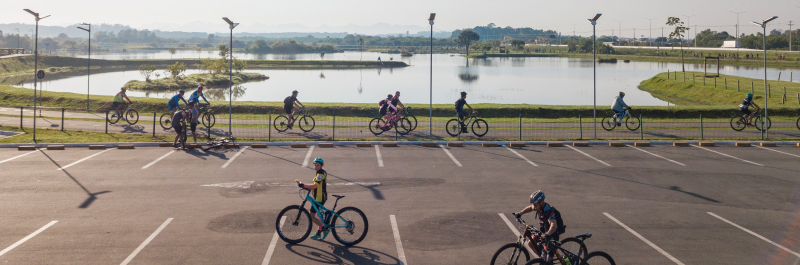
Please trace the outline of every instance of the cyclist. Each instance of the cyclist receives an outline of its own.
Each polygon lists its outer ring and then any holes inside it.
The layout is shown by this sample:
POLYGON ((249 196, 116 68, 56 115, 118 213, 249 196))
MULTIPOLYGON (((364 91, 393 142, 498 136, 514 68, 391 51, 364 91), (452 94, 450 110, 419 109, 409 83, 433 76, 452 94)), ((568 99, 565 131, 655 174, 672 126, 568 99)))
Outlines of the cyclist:
POLYGON ((288 117, 289 115, 289 122, 287 127, 291 130, 293 125, 294 119, 294 115, 301 107, 304 108, 305 106, 297 99, 298 91, 294 90, 291 95, 284 99, 284 110, 288 117))
POLYGON ((752 100, 753 94, 748 93, 746 98, 744 100, 739 106, 739 110, 743 113, 744 113, 744 116, 747 116, 747 126, 754 126, 753 122, 752 124, 752 119, 755 113, 752 112, 748 109, 750 105, 752 105, 756 108, 756 112, 760 111, 760 107, 752 100))
POLYGON ((191 112, 188 110, 184 111, 179 109, 173 114, 171 123, 176 133, 176 136, 173 143, 173 146, 176 147, 178 146, 178 141, 182 136, 184 132, 185 128, 182 126, 181 121, 184 119, 191 118, 191 112))
POLYGON ((405 107, 403 103, 399 100, 400 93, 401 92, 397 91, 396 92, 392 100, 391 99, 391 104, 396 107, 404 108, 405 107))
POLYGON ((117 116, 122 118, 122 120, 125 120, 125 116, 120 113, 122 111, 124 104, 122 104, 126 98, 130 104, 131 103, 133 102, 127 97, 125 88, 121 88, 121 91, 116 94, 112 101, 112 108, 115 109, 115 114, 111 115, 113 117, 117 116))
MULTIPOLYGON (((553 240, 557 241, 559 240, 559 236, 565 232, 565 226, 559 211, 545 202, 545 194, 540 190, 538 190, 531 195, 530 200, 531 205, 519 212, 514 214, 515 218, 519 218, 524 214, 531 212, 535 212, 540 224, 540 231, 544 232, 545 241, 553 240)), ((539 254, 542 250, 534 243, 540 240, 538 236, 534 236, 533 240, 528 242, 529 246, 539 254)))
POLYGON ((202 98, 206 103, 210 105, 210 102, 204 97, 203 90, 204 87, 201 85, 197 87, 197 90, 192 93, 189 98, 189 102, 195 101, 193 102, 197 103, 201 103, 198 100, 202 98))
MULTIPOLYGON (((324 162, 322 158, 316 158, 313 163, 316 172, 311 184, 304 184, 301 182, 296 184, 301 188, 312 190, 312 197, 323 206, 327 199, 327 172, 322 169, 324 162)), ((312 216, 312 222, 318 226, 318 230, 315 235, 313 235, 309 238, 316 240, 323 240, 327 237, 329 230, 323 231, 323 224, 316 213, 315 207, 311 207, 310 211, 312 216)))
POLYGON ((170 115, 174 115, 175 111, 175 110, 180 108, 179 101, 179 99, 183 101, 185 105, 189 105, 183 97, 185 93, 185 91, 183 90, 179 90, 179 93, 171 98, 168 103, 168 107, 170 112, 170 115))
POLYGON ((465 104, 469 109, 471 113, 476 113, 476 112, 466 101, 467 93, 462 91, 463 92, 460 92, 461 97, 455 102, 455 109, 457 113, 459 119, 462 126, 462 132, 465 133, 467 132, 467 127, 464 123, 464 122, 469 116, 469 112, 465 112, 463 108, 465 104))
POLYGON ((623 100, 625 93, 620 91, 619 96, 615 97, 614 103, 612 105, 612 110, 615 114, 612 119, 617 125, 617 126, 621 126, 621 122, 625 115, 626 115, 626 111, 625 109, 626 107, 629 111, 631 109, 623 100), (617 121, 618 116, 619 117, 619 121, 617 121))
POLYGON ((392 113, 397 110, 396 106, 392 103, 393 101, 394 96, 392 94, 388 94, 386 99, 380 101, 379 103, 380 107, 379 112, 380 116, 385 120, 389 119, 392 113))
POLYGON ((198 116, 199 118, 199 110, 198 110, 196 105, 196 101, 194 101, 190 100, 188 104, 189 109, 191 112, 190 127, 194 141, 195 145, 197 143, 196 130, 197 126, 199 123, 198 116))

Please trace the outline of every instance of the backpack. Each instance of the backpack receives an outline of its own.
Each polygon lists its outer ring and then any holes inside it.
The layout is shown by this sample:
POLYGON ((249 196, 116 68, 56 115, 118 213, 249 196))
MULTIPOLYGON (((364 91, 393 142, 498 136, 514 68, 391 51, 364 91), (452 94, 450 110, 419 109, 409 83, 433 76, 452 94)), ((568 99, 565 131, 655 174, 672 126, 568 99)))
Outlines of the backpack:
POLYGON ((385 106, 386 100, 386 99, 384 99, 380 101, 379 102, 378 104, 381 108, 384 104, 385 106))
POLYGON ((566 226, 564 223, 560 213, 557 209, 553 208, 554 213, 555 211, 556 217, 556 221, 559 226, 557 229, 556 233, 561 234, 565 233, 566 226))

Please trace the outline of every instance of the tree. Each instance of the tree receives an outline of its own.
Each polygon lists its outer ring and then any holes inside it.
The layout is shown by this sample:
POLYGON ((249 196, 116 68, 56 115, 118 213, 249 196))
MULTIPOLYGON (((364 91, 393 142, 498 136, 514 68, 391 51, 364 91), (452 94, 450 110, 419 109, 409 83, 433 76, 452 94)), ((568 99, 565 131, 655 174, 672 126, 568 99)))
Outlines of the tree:
POLYGON ((139 67, 139 71, 142 76, 145 77, 147 83, 148 82, 150 81, 150 75, 152 75, 156 70, 156 66, 154 65, 143 65, 139 67))
POLYGON ((360 61, 363 57, 363 49, 362 51, 364 41, 363 38, 359 37, 358 41, 359 47, 360 45, 360 50, 361 54, 360 61))
POLYGON ((169 52, 171 55, 171 59, 172 57, 176 52, 176 48, 172 47, 169 48, 169 52))
POLYGON ((467 51, 467 55, 469 55, 469 48, 470 44, 474 41, 478 41, 480 40, 480 36, 478 34, 471 30, 466 30, 461 32, 462 33, 458 35, 456 42, 458 45, 466 46, 467 51))
POLYGON ((525 46, 525 42, 521 40, 512 40, 511 43, 512 47, 514 47, 518 50, 525 46))
MULTIPOLYGON (((674 31, 669 34, 669 38, 673 38, 677 37, 680 40, 684 37, 686 31, 687 31, 691 28, 684 27, 684 23, 680 21, 680 19, 676 17, 669 17, 666 24, 670 26, 674 26, 675 27, 674 31)), ((681 48, 682 71, 685 72, 684 60, 684 56, 682 46, 682 41, 678 42, 681 48)))
POLYGON ((227 58, 227 56, 230 50, 225 44, 220 44, 218 47, 219 52, 219 56, 225 58, 227 58))
POLYGON ((176 62, 176 63, 167 67, 167 70, 174 80, 175 79, 176 79, 187 70, 187 67, 184 63, 180 62, 176 62))
POLYGON ((324 52, 320 52, 320 55, 319 53, 321 60, 324 60, 324 57, 326 53, 324 52))

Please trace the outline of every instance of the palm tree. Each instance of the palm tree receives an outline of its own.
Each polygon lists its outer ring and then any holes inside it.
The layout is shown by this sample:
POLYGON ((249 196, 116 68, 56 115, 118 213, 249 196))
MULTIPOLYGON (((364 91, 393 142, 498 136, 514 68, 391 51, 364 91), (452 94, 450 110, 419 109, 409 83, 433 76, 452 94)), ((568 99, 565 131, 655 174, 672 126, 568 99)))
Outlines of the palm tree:
POLYGON ((359 37, 358 42, 358 43, 360 47, 361 57, 360 55, 360 60, 363 59, 363 49, 362 51, 364 40, 363 42, 363 38, 359 37))

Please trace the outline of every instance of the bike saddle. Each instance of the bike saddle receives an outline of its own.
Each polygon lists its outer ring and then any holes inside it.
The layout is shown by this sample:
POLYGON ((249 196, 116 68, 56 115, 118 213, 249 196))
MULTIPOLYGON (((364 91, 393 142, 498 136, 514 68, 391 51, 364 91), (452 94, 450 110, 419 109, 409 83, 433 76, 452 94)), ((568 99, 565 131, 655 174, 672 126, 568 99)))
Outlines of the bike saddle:
POLYGON ((344 198, 346 196, 342 195, 332 195, 332 196, 337 198, 338 199, 344 198))
POLYGON ((593 235, 590 233, 586 233, 584 234, 583 234, 575 236, 577 238, 581 240, 584 240, 589 238, 593 235))

